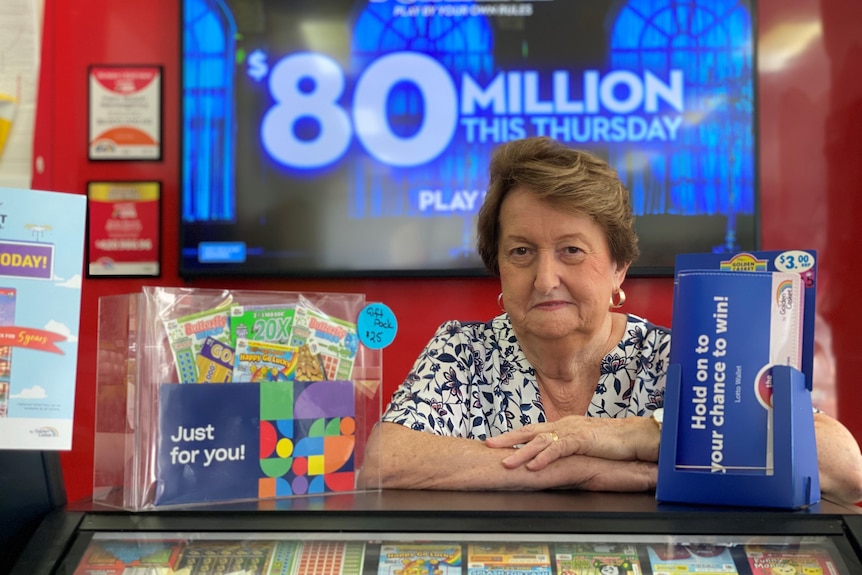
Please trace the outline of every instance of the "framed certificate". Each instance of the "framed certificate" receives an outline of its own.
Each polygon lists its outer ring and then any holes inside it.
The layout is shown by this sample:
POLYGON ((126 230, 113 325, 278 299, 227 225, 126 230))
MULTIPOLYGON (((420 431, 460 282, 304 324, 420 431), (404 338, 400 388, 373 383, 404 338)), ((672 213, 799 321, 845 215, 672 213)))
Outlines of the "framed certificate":
POLYGON ((149 66, 137 65, 122 66, 112 65, 94 65, 89 68, 89 114, 88 155, 90 160, 162 160, 162 67, 154 65, 149 66))
POLYGON ((154 277, 160 275, 160 183, 152 181, 116 181, 112 182, 89 182, 88 187, 88 276, 147 276, 154 277))

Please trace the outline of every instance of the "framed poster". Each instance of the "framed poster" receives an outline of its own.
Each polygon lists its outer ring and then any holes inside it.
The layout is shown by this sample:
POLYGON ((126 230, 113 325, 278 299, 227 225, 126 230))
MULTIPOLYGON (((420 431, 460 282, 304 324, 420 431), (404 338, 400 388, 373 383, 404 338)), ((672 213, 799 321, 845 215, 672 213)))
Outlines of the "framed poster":
POLYGON ((104 181, 88 183, 88 275, 92 277, 105 276, 160 276, 160 196, 161 182, 147 181, 110 182, 104 181))
POLYGON ((89 68, 89 115, 88 154, 90 160, 161 160, 162 153, 162 67, 154 65, 94 65, 89 68))

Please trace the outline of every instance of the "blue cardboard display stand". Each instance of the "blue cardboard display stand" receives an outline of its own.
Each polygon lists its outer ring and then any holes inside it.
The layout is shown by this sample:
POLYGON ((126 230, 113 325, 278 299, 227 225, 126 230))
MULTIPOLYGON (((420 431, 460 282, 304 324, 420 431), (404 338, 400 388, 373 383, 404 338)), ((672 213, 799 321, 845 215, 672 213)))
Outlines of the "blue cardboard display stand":
POLYGON ((676 450, 679 434, 679 410, 681 386, 681 370, 679 365, 669 365, 665 398, 665 414, 661 436, 656 499, 661 502, 689 503, 797 509, 820 502, 820 487, 811 395, 811 384, 803 373, 789 366, 773 366, 773 441, 774 471, 772 475, 735 474, 731 472, 721 473, 676 469, 676 450))

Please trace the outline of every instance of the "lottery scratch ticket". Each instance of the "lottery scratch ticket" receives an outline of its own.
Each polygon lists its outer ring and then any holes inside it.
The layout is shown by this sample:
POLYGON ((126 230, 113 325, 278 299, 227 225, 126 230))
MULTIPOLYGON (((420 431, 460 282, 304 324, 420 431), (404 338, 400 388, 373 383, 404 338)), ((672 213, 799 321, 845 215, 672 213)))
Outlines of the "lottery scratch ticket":
POLYGON ((207 337, 196 362, 198 377, 198 383, 226 383, 232 381, 232 377, 234 361, 234 349, 230 346, 219 341, 212 337, 207 337))
POLYGON ((290 381, 294 380, 297 363, 297 349, 293 347, 276 343, 253 341, 238 338, 235 353, 235 361, 233 373, 233 382, 290 381))
POLYGON ((640 575, 642 571, 639 563, 637 550, 633 545, 612 543, 557 543, 555 551, 555 558, 559 575, 599 575, 605 573, 614 573, 618 575, 640 575))
POLYGON ((461 575, 462 569, 462 552, 460 543, 399 543, 395 542, 381 545, 377 575, 461 575))
POLYGON ((355 323, 332 317, 301 305, 296 308, 293 328, 291 336, 291 345, 297 348, 307 345, 311 353, 320 356, 327 380, 350 380, 358 346, 358 335, 355 323))
POLYGON ((209 337, 226 344, 230 345, 229 312, 229 307, 225 306, 165 321, 165 325, 171 349, 181 383, 198 383, 197 359, 209 337))
POLYGON ((551 575, 552 571, 549 546, 545 544, 535 544, 534 543, 468 543, 468 575, 551 575))
POLYGON ((293 323, 295 311, 294 306, 276 305, 262 305, 250 306, 234 305, 231 309, 230 327, 232 344, 235 345, 237 339, 246 339, 256 341, 264 341, 285 344, 290 343, 290 335, 293 323))

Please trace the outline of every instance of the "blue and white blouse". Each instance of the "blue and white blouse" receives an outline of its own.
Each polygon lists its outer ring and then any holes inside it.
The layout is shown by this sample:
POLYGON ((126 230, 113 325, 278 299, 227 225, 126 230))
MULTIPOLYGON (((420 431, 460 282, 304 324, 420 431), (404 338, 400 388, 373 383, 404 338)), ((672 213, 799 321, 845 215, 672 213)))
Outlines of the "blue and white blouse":
MULTIPOLYGON (((483 440, 529 424, 546 421, 534 370, 520 347, 507 314, 503 314, 485 323, 449 321, 441 325, 432 339, 419 356, 407 378, 394 393, 382 419, 434 434, 483 440)), ((647 415, 663 404, 667 366, 669 362, 670 331, 629 314, 624 337, 614 349, 602 359, 598 384, 586 415, 594 417, 622 417, 647 415)))

